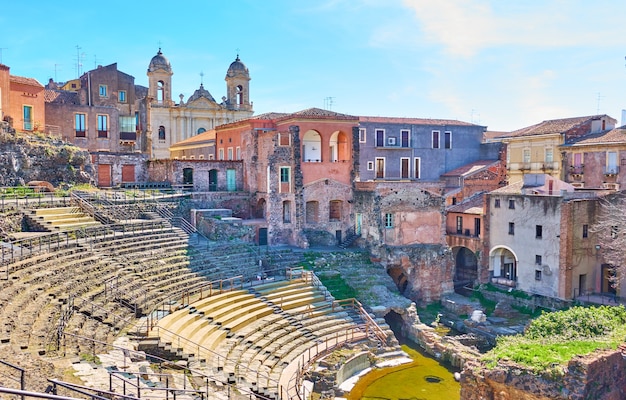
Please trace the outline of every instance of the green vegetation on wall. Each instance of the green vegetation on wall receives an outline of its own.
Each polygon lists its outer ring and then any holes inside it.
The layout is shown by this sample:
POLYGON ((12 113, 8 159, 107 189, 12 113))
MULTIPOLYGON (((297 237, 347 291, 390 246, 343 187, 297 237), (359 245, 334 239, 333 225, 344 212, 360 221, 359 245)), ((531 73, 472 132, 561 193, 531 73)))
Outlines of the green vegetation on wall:
POLYGON ((531 322, 523 335, 508 336, 498 337, 497 346, 482 357, 488 366, 494 367, 499 361, 507 359, 526 367, 533 372, 556 376, 563 375, 565 366, 575 355, 587 355, 598 349, 616 349, 619 344, 624 343, 626 336, 626 309, 622 305, 614 307, 610 306, 588 307, 574 307, 564 311, 545 313, 531 322))

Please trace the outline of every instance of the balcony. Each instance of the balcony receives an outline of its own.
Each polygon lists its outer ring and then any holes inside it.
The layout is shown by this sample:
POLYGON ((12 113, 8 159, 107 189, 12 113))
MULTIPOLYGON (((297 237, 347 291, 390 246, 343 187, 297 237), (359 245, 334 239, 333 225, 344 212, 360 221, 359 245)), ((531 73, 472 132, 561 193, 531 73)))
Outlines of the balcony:
POLYGON ((607 166, 604 171, 604 175, 608 177, 614 177, 618 175, 619 171, 619 166, 607 166))
POLYGON ((542 168, 543 171, 553 171, 558 169, 558 163, 551 161, 547 161, 543 163, 542 168))

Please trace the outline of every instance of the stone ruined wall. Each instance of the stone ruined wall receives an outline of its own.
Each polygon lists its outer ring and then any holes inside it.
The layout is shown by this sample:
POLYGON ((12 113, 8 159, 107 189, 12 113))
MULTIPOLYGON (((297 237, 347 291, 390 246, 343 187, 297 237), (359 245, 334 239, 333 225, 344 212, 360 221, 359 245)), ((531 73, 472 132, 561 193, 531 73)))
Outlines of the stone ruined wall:
POLYGON ((504 362, 491 369, 487 368, 476 360, 469 360, 461 374, 461 393, 460 400, 490 399, 495 400, 617 400, 626 398, 626 360, 620 350, 605 350, 596 352, 590 355, 574 357, 568 364, 564 376, 542 376, 531 373, 518 366, 508 362, 504 362))
POLYGON ((1 132, 0 137, 0 186, 12 186, 23 185, 33 180, 46 181, 57 187, 62 183, 68 184, 85 183, 95 183, 95 170, 88 153, 72 144, 57 139, 32 135, 1 132))
POLYGON ((399 287, 404 296, 421 305, 425 305, 440 300, 443 295, 454 291, 454 262, 452 254, 447 245, 416 245, 412 246, 393 247, 385 246, 371 249, 372 254, 376 257, 380 258, 380 262, 394 279, 397 284, 402 283, 399 287))

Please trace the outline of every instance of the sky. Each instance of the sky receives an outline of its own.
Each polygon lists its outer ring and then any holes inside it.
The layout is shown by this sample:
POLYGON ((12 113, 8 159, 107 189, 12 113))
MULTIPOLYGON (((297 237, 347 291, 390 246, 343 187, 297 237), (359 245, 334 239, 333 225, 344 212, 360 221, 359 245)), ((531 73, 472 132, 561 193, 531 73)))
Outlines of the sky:
POLYGON ((31 77, 45 85, 51 79, 64 82, 100 65, 117 64, 119 70, 135 77, 135 84, 147 86, 148 63, 160 48, 173 67, 172 94, 177 103, 181 93, 186 100, 202 83, 218 102, 226 93, 225 73, 237 54, 250 70, 250 97, 256 114, 268 112, 294 112, 315 106, 350 115, 454 119, 482 125, 493 131, 511 131, 550 119, 607 114, 621 122, 622 109, 626 109, 626 2, 622 0, 314 0, 240 0, 236 1, 182 0, 176 2, 107 0, 102 2, 30 0, 27 13, 20 1, 7 0, 0 11, 0 62, 10 67, 12 75, 31 77))

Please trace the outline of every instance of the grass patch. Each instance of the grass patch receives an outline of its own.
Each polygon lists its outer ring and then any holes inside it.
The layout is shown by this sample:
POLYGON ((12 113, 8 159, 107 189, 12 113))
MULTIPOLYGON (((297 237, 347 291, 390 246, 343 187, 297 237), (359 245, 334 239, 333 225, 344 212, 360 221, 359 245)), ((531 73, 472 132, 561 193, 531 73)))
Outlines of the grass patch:
POLYGON ((499 337, 496 346, 481 358, 489 367, 493 367, 501 360, 511 360, 525 367, 534 373, 541 373, 557 377, 564 374, 566 365, 575 355, 587 355, 598 349, 616 349, 619 344, 623 343, 626 336, 626 309, 622 306, 613 307, 607 306, 598 307, 573 307, 567 310, 545 313, 531 322, 524 335, 507 336, 499 337))
POLYGON ((348 285, 342 277, 338 274, 334 275, 325 275, 323 274, 318 276, 320 280, 324 285, 331 293, 335 299, 339 300, 342 299, 357 298, 357 291, 348 285))
POLYGON ((497 292, 502 293, 508 295, 512 297, 524 299, 528 300, 532 299, 532 296, 525 292, 517 289, 509 290, 500 288, 490 283, 485 284, 481 285, 481 289, 492 292, 497 292))
POLYGON ((485 315, 490 316, 494 311, 497 304, 497 302, 492 300, 487 299, 480 291, 473 291, 471 296, 470 298, 474 300, 477 300, 485 310, 485 315))

